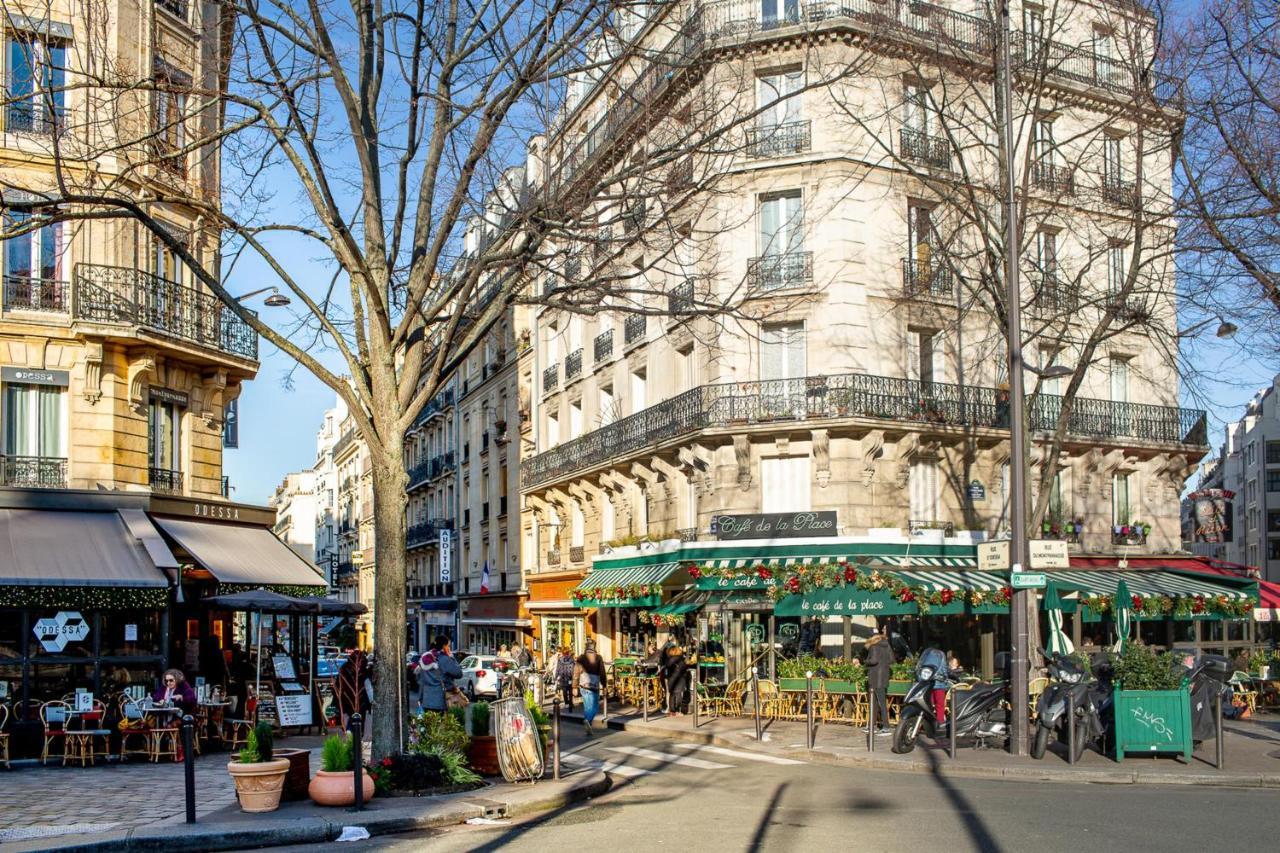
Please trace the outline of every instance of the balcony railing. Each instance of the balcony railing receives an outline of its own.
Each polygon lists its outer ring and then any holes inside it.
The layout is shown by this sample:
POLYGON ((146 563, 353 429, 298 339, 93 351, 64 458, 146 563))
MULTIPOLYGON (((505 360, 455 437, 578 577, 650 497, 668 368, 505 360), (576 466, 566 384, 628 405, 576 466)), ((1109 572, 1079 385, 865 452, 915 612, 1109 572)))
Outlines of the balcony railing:
POLYGON ((1112 545, 1140 546, 1145 545, 1147 540, 1147 535, 1144 527, 1133 525, 1113 525, 1112 530, 1112 545))
POLYGON ((408 489, 412 490, 426 484, 430 478, 431 470, 431 461, 425 459, 408 468, 408 489))
POLYGON ((5 127, 7 131, 51 136, 60 133, 65 127, 65 111, 63 107, 51 106, 44 102, 36 102, 28 100, 9 103, 5 108, 5 127))
POLYGON ((3 276, 3 301, 0 305, 5 312, 15 310, 40 312, 63 313, 67 310, 67 296, 69 288, 68 282, 20 276, 3 276))
POLYGON ((1106 307, 1113 310, 1117 319, 1123 322, 1141 322, 1151 316, 1151 310, 1146 299, 1142 294, 1131 294, 1111 293, 1106 296, 1106 307))
POLYGON ((924 261, 916 258, 903 258, 901 262, 902 266, 904 297, 909 299, 930 298, 949 298, 954 294, 951 269, 941 260, 924 261))
POLYGON ((627 316, 624 322, 624 346, 630 346, 644 341, 646 337, 647 327, 647 316, 638 314, 627 316))
POLYGON ((542 389, 545 394, 555 390, 558 387, 559 377, 558 365, 553 364, 544 369, 542 376, 542 389))
POLYGON ((571 563, 581 563, 585 561, 585 550, 583 546, 571 546, 569 549, 569 558, 571 563))
POLYGON ((750 259, 747 274, 747 290, 755 292, 806 287, 813 282, 812 252, 802 251, 791 252, 765 255, 750 259))
POLYGON ((187 3, 183 0, 155 0, 155 5, 184 20, 187 20, 187 3))
POLYGON ((156 492, 171 494, 181 494, 183 487, 183 472, 179 470, 150 467, 149 472, 149 483, 152 490, 156 492))
POLYGON ((562 562, 562 552, 558 549, 549 549, 547 552, 547 561, 550 566, 559 566, 562 562))
POLYGON ((747 152, 749 156, 757 158, 778 157, 803 153, 811 149, 811 121, 804 120, 779 124, 764 124, 748 129, 747 136, 747 152))
POLYGON ((1078 294, 1068 283, 1060 279, 1055 271, 1037 271, 1032 272, 1028 277, 1034 289, 1033 310, 1042 317, 1075 313, 1078 306, 1078 294))
POLYGON ((1041 189, 1054 196, 1070 196, 1075 194, 1074 170, 1067 166, 1046 161, 1037 161, 1032 164, 1032 182, 1037 188, 1041 189))
MULTIPOLYGON (((847 418, 923 423, 943 427, 1009 429, 1008 395, 989 388, 858 374, 843 374, 792 379, 706 385, 690 390, 537 455, 521 464, 522 488, 530 488, 562 478, 575 471, 595 467, 676 438, 703 430, 761 423, 847 418)), ((1140 404, 1125 404, 1077 398, 1068 419, 1069 435, 1106 439, 1129 438, 1145 441, 1202 446, 1208 441, 1204 411, 1140 404)), ((1031 429, 1038 431, 1055 429, 1062 409, 1061 398, 1043 395, 1028 397, 1031 429)))
POLYGON ((1116 178, 1108 176, 1103 182, 1099 191, 1101 198, 1105 203, 1119 208, 1132 209, 1138 205, 1138 196, 1135 183, 1122 181, 1116 178))
POLYGON ((31 488, 67 488, 67 459, 58 457, 26 456, 0 456, 0 485, 12 487, 31 488))
POLYGON ((81 263, 76 265, 74 279, 74 318, 85 321, 128 324, 216 349, 244 359, 258 360, 258 337, 256 332, 217 297, 133 268, 114 267, 81 263))
POLYGON ((669 314, 676 317, 692 313, 695 307, 694 279, 687 279, 674 287, 668 296, 668 308, 669 314))
POLYGON ((579 348, 568 354, 565 360, 565 378, 567 382, 580 376, 582 372, 583 358, 583 350, 579 348))
POLYGON ((951 171, 951 149, 947 138, 932 136, 913 128, 901 128, 900 133, 900 156, 903 160, 935 169, 951 171))
POLYGON ((908 532, 912 535, 922 534, 926 531, 941 531, 945 537, 954 535, 954 523, 934 520, 908 520, 908 532))
POLYGON ((230 498, 232 488, 229 481, 229 476, 225 475, 221 477, 220 484, 220 495, 225 498, 230 498))
POLYGON ((608 329, 595 337, 593 343, 593 359, 596 364, 604 361, 611 357, 613 353, 613 329, 608 329))
POLYGON ((455 393, 453 388, 449 387, 437 393, 427 404, 415 419, 413 428, 419 427, 432 418, 441 415, 454 405, 455 399, 455 393))

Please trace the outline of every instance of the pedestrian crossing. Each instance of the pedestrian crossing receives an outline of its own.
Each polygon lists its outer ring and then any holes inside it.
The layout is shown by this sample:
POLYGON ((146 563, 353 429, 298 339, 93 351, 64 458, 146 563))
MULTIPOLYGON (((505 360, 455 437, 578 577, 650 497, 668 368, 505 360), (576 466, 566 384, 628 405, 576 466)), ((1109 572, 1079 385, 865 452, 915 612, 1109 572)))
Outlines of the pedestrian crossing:
POLYGON ((563 754, 561 759, 564 764, 574 768, 598 770, 625 778, 638 778, 652 775, 664 769, 678 767, 708 771, 719 771, 741 766, 744 761, 780 765, 796 765, 804 762, 793 759, 705 744, 671 743, 662 750, 635 746, 601 746, 601 751, 609 755, 597 757, 582 753, 596 745, 583 746, 582 751, 563 754))

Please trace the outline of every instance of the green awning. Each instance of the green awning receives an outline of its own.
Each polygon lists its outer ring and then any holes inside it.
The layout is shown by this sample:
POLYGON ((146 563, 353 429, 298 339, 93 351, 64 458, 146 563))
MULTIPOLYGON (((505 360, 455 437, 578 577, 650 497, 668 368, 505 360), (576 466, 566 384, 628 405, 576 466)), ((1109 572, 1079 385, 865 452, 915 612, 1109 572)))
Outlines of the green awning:
POLYGON ((1009 581, 1003 574, 972 570, 940 571, 897 570, 893 572, 906 583, 920 586, 931 592, 946 589, 971 591, 996 592, 1009 585, 1009 581))
POLYGON ((680 563, 667 561, 616 568, 593 569, 570 593, 573 603, 579 607, 640 607, 653 608, 661 603, 661 585, 682 568, 680 563))
MULTIPOLYGON (((701 561, 700 566, 718 570, 743 569, 762 565, 774 571, 776 576, 788 567, 803 565, 816 565, 839 562, 843 560, 853 562, 854 556, 842 553, 831 554, 794 556, 777 555, 760 558, 733 557, 701 561)), ((776 582, 749 575, 742 575, 730 578, 709 576, 700 577, 696 581, 697 588, 705 590, 764 590, 770 588, 776 582)))
MULTIPOLYGON (((977 613, 1005 613, 1008 609, 1007 604, 993 602, 973 603, 966 598, 968 593, 998 594, 1008 586, 1008 580, 1001 574, 964 568, 950 569, 894 569, 881 574, 892 574, 905 584, 919 589, 924 596, 949 590, 956 595, 948 602, 932 601, 926 603, 927 615, 959 615, 977 613)), ((869 590, 851 584, 783 597, 774 608, 776 616, 847 615, 880 616, 918 614, 922 612, 918 600, 903 601, 887 589, 869 590)), ((870 563, 892 564, 891 559, 876 557, 870 563)), ((938 558, 962 560, 964 558, 938 558)))
MULTIPOLYGON (((1046 572, 1047 578, 1058 585, 1060 589, 1078 593, 1078 601, 1064 603, 1064 611, 1069 612, 1079 609, 1085 621, 1098 621, 1102 616, 1083 604, 1084 599, 1094 596, 1114 597, 1122 580, 1130 595, 1151 599, 1165 596, 1175 599, 1202 597, 1209 600, 1223 598, 1234 602, 1257 601, 1257 584, 1248 580, 1172 570, 1108 571, 1055 570, 1046 572)), ((1212 607, 1201 613, 1178 612, 1176 606, 1174 613, 1160 613, 1158 618, 1189 619, 1210 619, 1233 618, 1212 607)), ((1140 613, 1136 618, 1144 618, 1140 613)))

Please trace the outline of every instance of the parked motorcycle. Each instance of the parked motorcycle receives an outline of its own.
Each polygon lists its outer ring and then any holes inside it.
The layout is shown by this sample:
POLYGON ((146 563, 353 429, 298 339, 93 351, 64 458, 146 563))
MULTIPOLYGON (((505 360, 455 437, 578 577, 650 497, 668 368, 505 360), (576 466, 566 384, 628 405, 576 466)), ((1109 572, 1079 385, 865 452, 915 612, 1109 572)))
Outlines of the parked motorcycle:
POLYGON ((905 697, 891 748, 894 753, 903 754, 913 751, 922 732, 936 741, 941 737, 949 737, 953 726, 957 737, 957 746, 986 748, 991 747, 1003 748, 1008 741, 1009 716, 1004 704, 1006 690, 1004 686, 980 682, 954 689, 954 719, 940 726, 936 722, 931 693, 935 688, 948 689, 954 687, 956 674, 947 669, 945 655, 937 649, 927 649, 921 654, 915 669, 915 682, 905 697))
POLYGON ((1075 754, 1071 760, 1077 760, 1089 744, 1104 736, 1107 730, 1105 720, 1112 701, 1112 689, 1106 679, 1095 679, 1074 659, 1064 655, 1040 650, 1046 659, 1051 683, 1039 696, 1037 704, 1037 726, 1031 749, 1031 756, 1036 759, 1043 758, 1051 735, 1055 733, 1063 744, 1070 744, 1069 726, 1075 726, 1075 754), (1068 718, 1068 696, 1074 701, 1075 720, 1068 718))

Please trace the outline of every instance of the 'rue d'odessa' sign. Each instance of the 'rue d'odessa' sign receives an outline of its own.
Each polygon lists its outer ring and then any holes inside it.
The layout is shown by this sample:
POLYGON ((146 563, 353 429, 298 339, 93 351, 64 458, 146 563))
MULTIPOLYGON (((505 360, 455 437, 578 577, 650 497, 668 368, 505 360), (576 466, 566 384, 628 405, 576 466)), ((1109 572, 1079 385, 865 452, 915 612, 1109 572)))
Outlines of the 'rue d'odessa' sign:
POLYGON ((767 539, 836 536, 838 532, 837 511, 808 511, 795 513, 775 513, 740 515, 724 515, 714 516, 711 521, 711 532, 720 540, 767 539))

